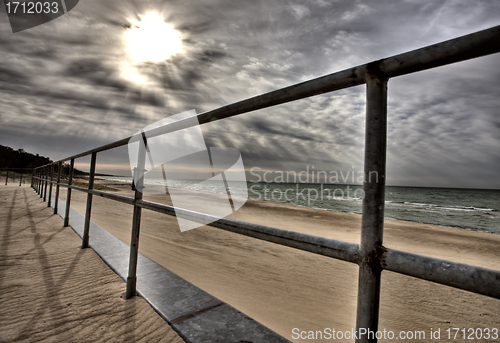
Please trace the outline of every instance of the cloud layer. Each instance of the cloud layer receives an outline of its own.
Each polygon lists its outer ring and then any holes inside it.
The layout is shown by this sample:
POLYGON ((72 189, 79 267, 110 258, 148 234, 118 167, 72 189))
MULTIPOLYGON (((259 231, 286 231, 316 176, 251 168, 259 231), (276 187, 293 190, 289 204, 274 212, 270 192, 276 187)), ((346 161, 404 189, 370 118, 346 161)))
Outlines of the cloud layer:
MULTIPOLYGON (((191 109, 199 113, 285 86, 500 24, 500 3, 491 1, 361 1, 209 1, 109 1, 85 0, 66 15, 47 24, 12 35, 4 7, 0 14, 0 129, 0 143, 58 159, 131 135, 139 129, 162 118, 191 109), (182 37, 182 52, 160 63, 130 63, 124 34, 149 12, 159 13, 182 37)), ((500 56, 495 55, 394 79, 389 82, 388 184, 399 185, 500 188, 497 172, 500 168, 499 68, 500 56)), ((203 129, 208 146, 230 146, 240 150, 247 170, 255 166, 268 170, 305 170, 306 165, 314 165, 316 170, 361 170, 363 161, 365 96, 362 86, 274 107, 205 125, 203 129)), ((100 158, 102 171, 112 172, 110 165, 123 161, 122 156, 108 154, 100 158)))

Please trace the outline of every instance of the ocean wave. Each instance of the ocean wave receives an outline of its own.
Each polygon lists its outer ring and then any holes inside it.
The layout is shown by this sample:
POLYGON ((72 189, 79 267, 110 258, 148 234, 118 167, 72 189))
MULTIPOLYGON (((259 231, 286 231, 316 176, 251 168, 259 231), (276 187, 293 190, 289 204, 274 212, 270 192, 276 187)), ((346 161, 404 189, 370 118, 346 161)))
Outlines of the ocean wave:
POLYGON ((397 206, 405 206, 415 208, 419 208, 432 210, 439 211, 451 211, 474 212, 493 212, 497 210, 490 208, 485 208, 470 206, 453 205, 449 205, 445 206, 446 205, 429 204, 425 203, 403 202, 392 202, 394 201, 387 202, 386 200, 386 204, 389 204, 397 206))
POLYGON ((348 201, 358 201, 363 199, 359 197, 339 197, 327 195, 328 196, 325 196, 326 199, 331 200, 348 201))

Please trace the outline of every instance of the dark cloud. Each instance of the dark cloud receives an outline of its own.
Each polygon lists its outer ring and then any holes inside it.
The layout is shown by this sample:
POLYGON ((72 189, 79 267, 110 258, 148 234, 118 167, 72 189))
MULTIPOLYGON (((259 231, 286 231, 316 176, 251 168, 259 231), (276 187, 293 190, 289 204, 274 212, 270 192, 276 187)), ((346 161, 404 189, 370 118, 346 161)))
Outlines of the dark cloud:
POLYGON ((287 129, 287 127, 273 122, 268 123, 259 121, 254 121, 251 127, 252 131, 254 131, 258 134, 262 134, 266 135, 267 134, 275 136, 284 136, 301 140, 306 141, 314 141, 314 137, 307 135, 307 126, 302 127, 303 134, 293 132, 292 130, 287 129))
POLYGON ((105 69, 102 63, 98 60, 92 59, 82 59, 84 60, 79 60, 71 62, 66 66, 65 75, 70 76, 89 77, 101 72, 107 72, 110 70, 106 68, 105 69))
MULTIPOLYGON (((202 34, 207 32, 211 30, 211 29, 214 25, 209 21, 205 21, 203 22, 181 23, 176 26, 176 29, 182 32, 186 32, 192 34, 202 34)), ((186 42, 190 42, 192 43, 194 41, 187 39, 183 40, 186 42)))
POLYGON ((29 78, 22 73, 17 71, 0 67, 0 81, 1 83, 12 84, 17 84, 21 83, 22 84, 29 83, 29 78))
POLYGON ((199 53, 198 59, 200 62, 207 63, 214 63, 219 61, 224 58, 228 57, 230 55, 223 51, 211 50, 204 50, 200 55, 199 53))

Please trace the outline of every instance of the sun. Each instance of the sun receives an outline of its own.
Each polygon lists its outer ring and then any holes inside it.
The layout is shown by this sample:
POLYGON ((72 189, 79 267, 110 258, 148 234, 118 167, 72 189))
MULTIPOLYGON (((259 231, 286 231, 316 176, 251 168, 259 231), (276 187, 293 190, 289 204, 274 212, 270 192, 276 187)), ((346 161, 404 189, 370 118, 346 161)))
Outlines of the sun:
POLYGON ((136 62, 161 62, 168 59, 171 56, 181 51, 182 46, 181 41, 181 37, 178 31, 166 23, 160 15, 155 13, 151 13, 141 16, 141 20, 136 23, 129 29, 125 33, 125 40, 127 44, 130 58, 136 62))

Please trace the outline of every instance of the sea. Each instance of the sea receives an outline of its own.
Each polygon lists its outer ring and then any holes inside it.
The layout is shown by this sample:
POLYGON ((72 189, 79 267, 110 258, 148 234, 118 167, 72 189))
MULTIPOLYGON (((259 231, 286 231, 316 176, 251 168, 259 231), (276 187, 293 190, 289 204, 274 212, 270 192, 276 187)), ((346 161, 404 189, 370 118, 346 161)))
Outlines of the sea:
MULTIPOLYGON (((452 188, 438 188, 387 186, 385 192, 385 217, 389 218, 448 227, 452 227, 476 231, 500 234, 500 190, 452 188)), ((248 195, 249 199, 279 202, 330 211, 335 211, 358 214, 362 214, 362 204, 363 192, 362 185, 294 183, 233 182, 229 184, 231 195, 242 196, 248 195)), ((201 183, 187 180, 169 180, 169 186, 178 187, 207 192, 221 193, 221 186, 215 183, 205 182, 201 183)), ((98 176, 105 179, 131 183, 131 177, 98 176)), ((157 185, 164 184, 163 180, 150 179, 145 182, 157 185)))

